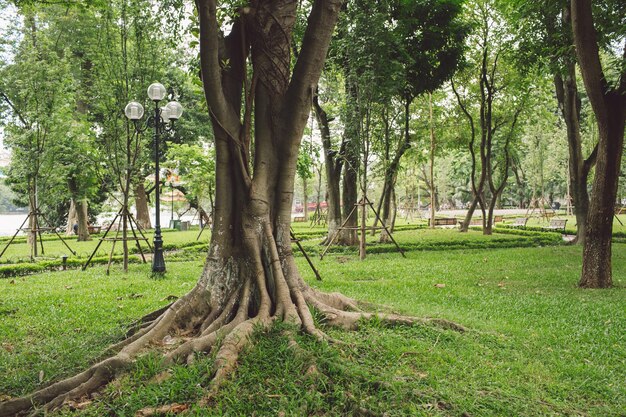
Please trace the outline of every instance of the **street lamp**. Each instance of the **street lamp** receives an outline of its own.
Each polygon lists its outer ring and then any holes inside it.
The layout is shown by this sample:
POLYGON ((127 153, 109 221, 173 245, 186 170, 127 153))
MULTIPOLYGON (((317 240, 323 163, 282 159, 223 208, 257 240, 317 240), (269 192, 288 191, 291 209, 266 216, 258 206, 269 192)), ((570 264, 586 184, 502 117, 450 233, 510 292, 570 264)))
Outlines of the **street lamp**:
POLYGON ((155 205, 156 213, 155 217, 154 252, 152 263, 152 271, 162 273, 166 270, 163 253, 163 244, 160 221, 160 191, 159 176, 160 172, 159 159, 159 137, 161 132, 167 132, 173 130, 174 122, 182 116, 183 108, 181 104, 175 101, 168 102, 164 107, 159 107, 159 102, 165 98, 167 92, 165 87, 159 83, 153 83, 147 89, 148 96, 154 103, 154 116, 148 117, 143 128, 139 123, 144 113, 144 108, 139 102, 129 102, 125 108, 125 114, 128 119, 132 121, 138 134, 144 132, 152 125, 154 129, 155 169, 155 189, 156 201, 155 205))

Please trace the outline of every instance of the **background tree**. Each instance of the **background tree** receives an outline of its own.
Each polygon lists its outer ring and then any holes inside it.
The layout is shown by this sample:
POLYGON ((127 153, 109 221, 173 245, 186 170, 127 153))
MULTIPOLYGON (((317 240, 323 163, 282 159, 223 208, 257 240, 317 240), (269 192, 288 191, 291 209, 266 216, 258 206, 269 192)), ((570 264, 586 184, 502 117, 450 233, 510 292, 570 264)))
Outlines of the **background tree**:
POLYGON ((597 152, 597 145, 585 157, 583 135, 581 131, 582 116, 582 97, 578 90, 575 51, 573 45, 570 3, 566 0, 542 4, 532 2, 512 1, 507 12, 514 27, 521 46, 518 57, 521 65, 534 68, 542 68, 553 77, 554 90, 565 128, 569 152, 569 172, 570 194, 574 207, 576 218, 577 232, 575 242, 582 244, 584 240, 585 228, 589 206, 589 197, 587 187, 589 174, 595 163, 597 152))
POLYGON ((37 228, 45 226, 56 226, 46 222, 38 216, 39 210, 51 221, 49 214, 53 211, 59 195, 65 195, 63 184, 55 169, 55 154, 53 147, 57 141, 63 138, 72 122, 72 113, 75 103, 74 86, 71 74, 71 64, 63 50, 59 50, 54 38, 48 26, 42 22, 44 16, 26 5, 19 9, 19 14, 23 19, 16 29, 20 31, 20 36, 13 52, 13 61, 0 68, 2 74, 0 90, 3 105, 1 109, 5 116, 5 143, 12 149, 13 155, 8 172, 7 182, 24 205, 28 205, 31 214, 29 221, 31 252, 32 257, 38 255, 36 240, 37 228))
POLYGON ((481 208, 484 234, 491 234, 493 211, 497 202, 505 187, 510 173, 512 142, 518 134, 517 125, 520 114, 527 106, 528 82, 515 70, 511 59, 513 47, 508 30, 493 2, 480 0, 472 3, 469 13, 477 30, 470 38, 472 55, 468 59, 470 71, 463 74, 461 92, 456 82, 451 84, 461 111, 465 115, 469 129, 469 149, 472 160, 471 182, 473 199, 466 216, 461 226, 461 231, 467 231, 476 206, 481 208))

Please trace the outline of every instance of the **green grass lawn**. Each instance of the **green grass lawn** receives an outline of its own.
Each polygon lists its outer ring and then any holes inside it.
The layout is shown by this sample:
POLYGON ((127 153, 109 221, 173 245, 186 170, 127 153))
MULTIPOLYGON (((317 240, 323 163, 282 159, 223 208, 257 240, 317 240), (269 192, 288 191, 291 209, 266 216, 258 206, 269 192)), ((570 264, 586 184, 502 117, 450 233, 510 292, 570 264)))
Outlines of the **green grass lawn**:
MULTIPOLYGON (((365 323, 357 333, 324 329, 346 345, 326 345, 303 335, 297 339, 312 356, 307 360, 293 355, 279 325, 270 334, 258 335, 256 345, 243 355, 235 376, 204 409, 192 408, 186 415, 322 416, 365 415, 365 408, 380 416, 624 416, 626 405, 626 245, 616 244, 613 251, 614 288, 609 290, 579 290, 576 286, 581 264, 580 248, 569 246, 523 247, 496 249, 410 250, 405 260, 393 252, 371 255, 362 263, 352 254, 340 253, 315 262, 324 280, 317 281, 301 256, 297 259, 303 276, 312 285, 326 291, 336 291, 410 315, 448 318, 469 328, 465 334, 430 326, 387 328, 376 322, 365 323), (311 361, 316 361, 320 374, 306 374, 311 361)), ((168 295, 182 295, 193 286, 202 269, 203 255, 188 261, 168 263, 167 277, 157 280, 150 278, 149 265, 132 265, 127 276, 117 266, 108 277, 101 266, 85 271, 50 272, 0 281, 0 395, 22 395, 45 383, 75 373, 99 358, 107 345, 123 337, 126 327, 137 317, 168 303, 168 295)), ((148 355, 128 374, 108 386, 92 405, 81 411, 61 410, 60 415, 132 416, 142 407, 174 403, 193 404, 202 396, 211 372, 211 356, 201 357, 191 366, 174 366, 159 383, 153 377, 164 373, 156 357, 148 355)), ((509 234, 484 237, 477 232, 462 235, 450 230, 420 230, 396 233, 401 244, 454 242, 490 244, 496 238, 510 239, 509 234)))

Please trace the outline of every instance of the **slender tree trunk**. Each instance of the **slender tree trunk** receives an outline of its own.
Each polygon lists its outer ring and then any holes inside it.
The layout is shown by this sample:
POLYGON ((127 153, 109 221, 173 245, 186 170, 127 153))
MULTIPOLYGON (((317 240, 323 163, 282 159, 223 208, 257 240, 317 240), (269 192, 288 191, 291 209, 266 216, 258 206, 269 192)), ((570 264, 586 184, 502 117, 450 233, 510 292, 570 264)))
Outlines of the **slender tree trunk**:
POLYGON ((579 115, 580 102, 576 85, 575 64, 571 63, 567 68, 567 73, 564 79, 559 73, 555 75, 556 94, 566 127, 569 153, 569 170, 570 196, 574 205, 574 213, 576 217, 577 231, 575 242, 583 244, 586 231, 586 225, 589 207, 589 197, 587 189, 588 177, 591 168, 595 162, 597 150, 593 152, 588 160, 584 159, 582 152, 582 139, 580 134, 579 115))
MULTIPOLYGON (((435 196, 434 173, 434 163, 436 146, 434 128, 433 114, 432 101, 432 94, 429 94, 429 110, 430 132, 430 190, 431 196, 435 196)), ((435 207, 431 199, 430 222, 431 228, 435 228, 435 207)))
POLYGON ((339 152, 332 149, 329 120, 328 116, 319 103, 318 95, 314 94, 313 105, 317 122, 320 129, 324 155, 324 166, 326 177, 327 222, 328 224, 328 230, 327 239, 330 239, 341 225, 342 221, 341 208, 341 188, 340 184, 343 162, 342 158, 345 151, 345 142, 343 142, 339 152))
POLYGON ((77 241, 86 241, 91 240, 88 229, 88 203, 86 199, 80 197, 80 185, 75 177, 70 177, 67 182, 68 188, 72 197, 71 201, 75 204, 76 222, 78 225, 77 241))
MULTIPOLYGON (((390 220, 395 217, 396 206, 392 201, 395 196, 395 189, 397 180, 398 172, 400 168, 400 162, 405 153, 410 149, 411 143, 411 139, 409 126, 410 120, 410 106, 413 100, 411 96, 404 97, 404 129, 403 136, 393 157, 389 162, 385 171, 383 190, 381 198, 382 210, 382 214, 381 218, 385 221, 388 228, 391 224, 390 220)), ((390 240, 385 230, 381 230, 380 242, 387 242, 390 240)), ((389 124, 386 122, 386 142, 389 143, 389 124)), ((391 227, 389 230, 392 231, 391 227)))
POLYGON ((474 197, 471 202, 465 217, 464 221, 462 222, 460 231, 462 232, 466 232, 469 230, 469 226, 474 213, 477 207, 478 203, 478 198, 474 197))
POLYGON ((148 200, 144 184, 142 181, 138 181, 135 187, 135 196, 136 216, 136 220, 138 224, 141 228, 146 230, 151 228, 151 221, 149 211, 148 200))
POLYGON ((306 223, 309 219, 308 206, 308 185, 307 180, 306 178, 302 178, 303 192, 303 215, 306 223))
MULTIPOLYGON (((589 207, 589 198, 587 187, 589 173, 595 163, 597 152, 597 146, 585 161, 582 151, 582 141, 580 131, 580 109, 581 103, 576 80, 576 73, 575 50, 566 54, 565 74, 555 73, 554 78, 555 90, 557 99, 566 128, 569 154, 568 163, 568 198, 568 209, 573 202, 577 228, 577 233, 574 242, 583 245, 586 232, 586 224, 589 207)), ((564 47, 573 44, 570 5, 563 7, 562 19, 565 37, 564 47)))
POLYGON ((70 200, 70 205, 68 213, 67 223, 66 230, 66 236, 70 236, 74 235, 74 224, 77 224, 78 220, 76 210, 75 200, 72 197, 70 200))
POLYGON ((34 258, 38 256, 37 236, 38 232, 37 230, 39 226, 39 221, 37 213, 38 206, 37 197, 37 189, 36 180, 30 180, 29 183, 29 214, 30 212, 29 224, 28 243, 30 247, 31 251, 31 258, 34 258))

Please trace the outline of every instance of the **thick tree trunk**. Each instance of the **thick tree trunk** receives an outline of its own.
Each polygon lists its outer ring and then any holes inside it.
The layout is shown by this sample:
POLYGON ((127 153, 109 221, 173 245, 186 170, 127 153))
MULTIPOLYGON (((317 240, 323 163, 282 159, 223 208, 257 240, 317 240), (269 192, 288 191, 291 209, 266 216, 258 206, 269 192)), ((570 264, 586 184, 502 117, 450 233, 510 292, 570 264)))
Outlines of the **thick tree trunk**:
POLYGON ((144 184, 141 180, 135 186, 135 196, 136 216, 136 220, 139 226, 144 230, 151 229, 151 221, 149 211, 148 200, 144 184))
MULTIPOLYGON (((571 0, 571 7, 574 42, 584 84, 597 121, 599 136, 596 167, 590 205, 587 220, 583 256, 582 274, 579 283, 580 287, 595 288, 607 288, 612 286, 611 249, 613 220, 623 146, 626 117, 626 68, 622 69, 617 86, 613 88, 608 85, 601 63, 596 31, 594 26, 591 2, 587 0, 571 0)), ((626 54, 626 46, 622 54, 626 54)))
POLYGON ((342 210, 342 220, 346 227, 352 228, 343 230, 339 234, 336 243, 343 245, 354 246, 358 244, 358 240, 356 227, 358 222, 358 211, 356 207, 358 196, 358 172, 360 164, 361 134, 360 136, 361 114, 360 107, 358 104, 358 88, 349 76, 346 85, 346 90, 348 98, 347 109, 347 119, 344 133, 346 142, 345 153, 345 167, 343 171, 342 194, 343 199, 342 210))
POLYGON ((583 266, 581 279, 579 285, 583 287, 596 288, 607 288, 612 286, 611 251, 613 221, 622 153, 623 149, 625 109, 624 97, 617 96, 612 100, 606 100, 614 106, 608 109, 609 115, 609 121, 606 125, 598 123, 599 133, 599 143, 596 170, 593 185, 593 194, 587 219, 587 226, 583 254, 583 266))
POLYGON ((78 225, 77 238, 78 241, 86 241, 91 240, 88 229, 88 201, 80 196, 80 185, 75 177, 70 177, 67 182, 68 188, 75 206, 76 217, 76 221, 78 225))
POLYGON ((88 201, 85 199, 76 200, 76 210, 78 225, 78 241, 87 241, 91 240, 88 227, 88 201))

